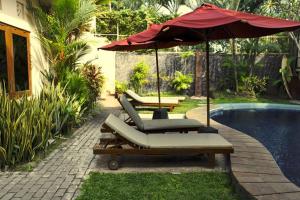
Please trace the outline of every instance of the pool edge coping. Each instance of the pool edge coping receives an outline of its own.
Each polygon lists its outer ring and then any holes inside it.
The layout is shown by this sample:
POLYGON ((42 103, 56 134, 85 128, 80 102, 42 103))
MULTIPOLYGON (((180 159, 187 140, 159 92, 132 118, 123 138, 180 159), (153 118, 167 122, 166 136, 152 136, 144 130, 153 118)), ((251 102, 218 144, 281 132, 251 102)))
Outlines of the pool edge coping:
MULTIPOLYGON (((277 164, 272 155, 266 148, 266 147, 254 138, 244 133, 219 123, 211 119, 211 124, 219 129, 219 134, 233 144, 235 153, 231 157, 230 176, 237 192, 242 198, 263 200, 270 199, 283 199, 287 200, 291 199, 300 199, 300 188, 286 178, 277 164), (266 160, 258 160, 257 157, 260 157, 258 151, 264 153, 262 155, 268 159, 266 160), (252 158, 245 158, 245 153, 252 155, 257 155, 252 158), (272 181, 272 177, 276 177, 276 181, 272 181), (239 163, 239 160, 244 163, 239 163), (255 163, 259 161, 259 164, 255 163), (250 164, 244 164, 246 163, 252 163, 250 164), (270 172, 267 171, 269 168, 270 172)), ((257 108, 266 109, 270 108, 285 109, 300 109, 299 105, 280 104, 260 103, 231 103, 229 104, 217 104, 212 106, 214 107, 211 111, 211 113, 216 112, 221 109, 236 109, 257 108)), ((195 119, 205 123, 206 119, 206 107, 199 107, 189 110, 186 114, 186 119, 195 119)))

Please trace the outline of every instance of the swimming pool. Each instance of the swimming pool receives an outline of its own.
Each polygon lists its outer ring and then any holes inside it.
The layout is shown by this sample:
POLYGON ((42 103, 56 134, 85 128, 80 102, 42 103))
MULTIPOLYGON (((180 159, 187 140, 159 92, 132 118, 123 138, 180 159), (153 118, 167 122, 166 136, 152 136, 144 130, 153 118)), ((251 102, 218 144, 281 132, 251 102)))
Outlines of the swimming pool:
POLYGON ((243 132, 255 138, 263 144, 271 153, 284 174, 289 179, 298 186, 300 186, 300 106, 275 104, 224 104, 221 109, 218 109, 212 112, 212 119, 227 126, 243 132))

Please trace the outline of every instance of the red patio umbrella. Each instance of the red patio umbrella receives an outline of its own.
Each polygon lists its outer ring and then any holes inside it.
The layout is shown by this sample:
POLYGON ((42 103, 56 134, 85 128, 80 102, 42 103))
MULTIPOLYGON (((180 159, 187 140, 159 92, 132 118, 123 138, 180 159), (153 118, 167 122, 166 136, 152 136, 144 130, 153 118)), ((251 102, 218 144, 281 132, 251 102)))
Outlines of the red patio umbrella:
MULTIPOLYGON (((98 49, 114 51, 132 51, 144 49, 154 49, 156 54, 156 61, 157 81, 158 98, 159 102, 159 108, 161 108, 160 86, 159 68, 158 63, 158 49, 164 48, 168 48, 180 45, 194 45, 198 43, 192 42, 183 42, 179 40, 174 39, 173 41, 159 42, 154 41, 150 41, 142 43, 137 43, 133 42, 129 44, 126 38, 125 40, 123 40, 115 41, 109 44, 99 48, 98 49)), ((159 31, 162 27, 161 25, 154 24, 152 25, 151 25, 149 29, 148 29, 142 32, 144 33, 149 33, 153 34, 159 31)))
POLYGON ((210 108, 209 95, 209 40, 216 40, 234 38, 248 38, 264 36, 286 31, 292 31, 300 28, 300 22, 257 15, 241 12, 231 10, 223 9, 211 4, 204 4, 194 11, 161 24, 160 30, 156 30, 151 32, 143 32, 133 35, 128 38, 128 43, 135 43, 153 41, 165 42, 169 41, 194 42, 206 42, 206 56, 207 106, 207 126, 210 126, 210 116, 209 112, 210 108))

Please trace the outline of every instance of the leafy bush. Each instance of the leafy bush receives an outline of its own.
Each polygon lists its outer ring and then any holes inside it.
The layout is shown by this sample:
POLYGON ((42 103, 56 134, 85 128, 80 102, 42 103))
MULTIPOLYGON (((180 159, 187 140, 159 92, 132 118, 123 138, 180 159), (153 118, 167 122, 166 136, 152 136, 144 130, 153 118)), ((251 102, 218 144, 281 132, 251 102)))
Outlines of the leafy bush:
POLYGON ((256 76, 248 76, 246 77, 242 77, 242 86, 240 87, 240 91, 246 95, 248 95, 252 97, 256 97, 263 92, 266 91, 267 79, 266 77, 260 78, 256 76))
POLYGON ((49 139, 55 138, 58 134, 62 134, 62 130, 67 130, 69 126, 73 125, 81 116, 82 111, 81 106, 76 100, 75 96, 65 96, 64 89, 59 86, 49 85, 44 88, 40 96, 31 98, 24 96, 18 99, 11 99, 3 88, 0 85, 0 166, 7 165, 12 166, 18 163, 32 160, 38 151, 46 151, 49 144, 49 139))
POLYGON ((63 87, 59 84, 55 86, 54 84, 46 84, 48 85, 44 85, 39 98, 42 100, 46 100, 53 103, 54 116, 53 117, 54 126, 51 132, 55 135, 68 132, 71 127, 80 124, 84 118, 84 111, 87 109, 82 105, 84 104, 80 102, 76 99, 78 99, 76 95, 68 95, 63 87))
POLYGON ((88 63, 84 65, 82 69, 82 73, 83 75, 87 81, 90 93, 91 101, 96 102, 97 98, 100 96, 102 87, 103 87, 104 81, 104 77, 100 69, 96 66, 92 64, 88 63))
POLYGON ((186 59, 195 55, 196 54, 192 51, 187 51, 180 53, 180 57, 183 59, 186 59))
POLYGON ((177 71, 176 70, 175 75, 174 79, 171 82, 172 87, 176 90, 177 93, 182 93, 186 90, 190 88, 191 84, 193 81, 193 79, 191 75, 186 75, 180 72, 181 71, 177 71))
MULTIPOLYGON (((131 10, 133 9, 122 9, 117 11, 115 10, 111 11, 106 7, 101 9, 104 11, 97 17, 97 32, 103 34, 110 34, 119 32, 120 35, 131 35, 135 33, 140 32, 146 29, 149 24, 157 24, 162 23, 172 18, 171 16, 162 14, 145 9, 131 10)), ((118 36, 114 35, 109 35, 106 37, 110 40, 116 40, 118 36)))
POLYGON ((80 72, 76 71, 67 71, 64 73, 64 77, 61 81, 62 86, 65 87, 66 92, 70 95, 75 95, 78 102, 88 109, 92 108, 93 100, 92 102, 90 90, 88 83, 88 82, 86 79, 80 72))
POLYGON ((130 86, 132 86, 134 88, 135 92, 140 93, 143 86, 148 83, 148 82, 147 78, 149 74, 150 66, 144 63, 145 62, 141 62, 139 63, 133 67, 133 70, 130 76, 130 86))
POLYGON ((125 92, 128 88, 128 86, 126 82, 117 81, 116 79, 115 84, 115 91, 117 94, 121 94, 125 92))

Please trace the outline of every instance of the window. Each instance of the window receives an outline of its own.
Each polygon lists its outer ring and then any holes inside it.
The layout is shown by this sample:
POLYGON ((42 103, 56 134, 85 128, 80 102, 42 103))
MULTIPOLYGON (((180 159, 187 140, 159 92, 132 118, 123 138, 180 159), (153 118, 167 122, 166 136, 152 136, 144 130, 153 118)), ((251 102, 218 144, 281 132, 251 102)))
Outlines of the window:
POLYGON ((0 79, 3 84, 5 84, 7 92, 12 96, 21 95, 25 93, 31 94, 30 60, 30 56, 29 47, 30 49, 29 39, 30 33, 7 25, 0 23, 0 79))

